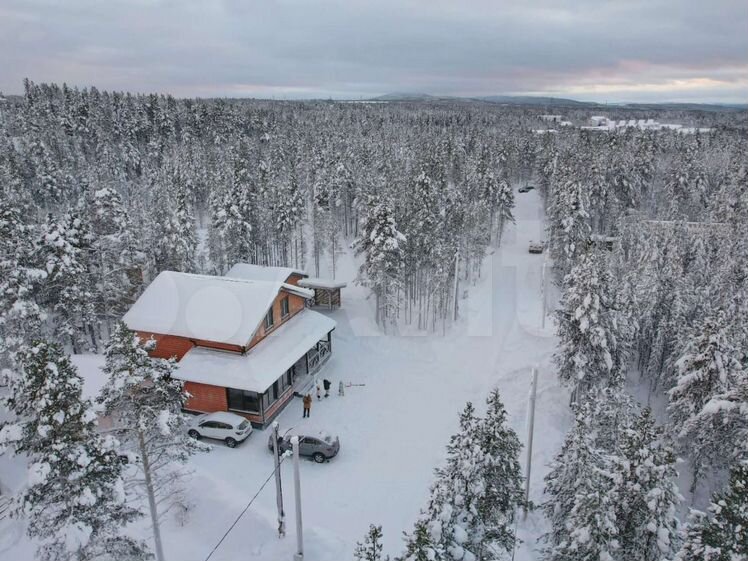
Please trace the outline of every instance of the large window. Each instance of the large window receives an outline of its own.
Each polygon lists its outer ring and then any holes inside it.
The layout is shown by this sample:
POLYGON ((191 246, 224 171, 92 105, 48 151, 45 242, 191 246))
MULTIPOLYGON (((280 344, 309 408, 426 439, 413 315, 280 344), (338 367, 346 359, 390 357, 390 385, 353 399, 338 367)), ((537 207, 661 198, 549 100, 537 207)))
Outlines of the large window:
POLYGON ((284 318, 289 315, 289 301, 288 297, 284 297, 281 301, 281 317, 284 318))
POLYGON ((260 404, 261 396, 254 392, 227 388, 228 405, 230 409, 254 413, 260 413, 261 411, 260 404))
POLYGON ((274 324, 274 319, 273 308, 271 307, 268 311, 265 317, 264 324, 266 330, 268 330, 272 328, 274 324))

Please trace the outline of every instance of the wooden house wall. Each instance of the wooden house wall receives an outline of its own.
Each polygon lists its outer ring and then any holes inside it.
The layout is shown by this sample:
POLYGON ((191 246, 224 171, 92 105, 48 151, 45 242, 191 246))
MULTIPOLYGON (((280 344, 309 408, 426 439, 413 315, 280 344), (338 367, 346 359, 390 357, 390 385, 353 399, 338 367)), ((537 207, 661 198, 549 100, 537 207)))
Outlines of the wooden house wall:
POLYGON ((272 305, 275 321, 274 325, 270 330, 266 330, 264 324, 264 317, 255 335, 248 346, 248 349, 253 347, 284 323, 289 319, 304 309, 305 305, 305 298, 297 295, 281 291, 276 297, 272 305), (286 296, 289 300, 289 314, 285 318, 281 318, 281 302, 286 296))

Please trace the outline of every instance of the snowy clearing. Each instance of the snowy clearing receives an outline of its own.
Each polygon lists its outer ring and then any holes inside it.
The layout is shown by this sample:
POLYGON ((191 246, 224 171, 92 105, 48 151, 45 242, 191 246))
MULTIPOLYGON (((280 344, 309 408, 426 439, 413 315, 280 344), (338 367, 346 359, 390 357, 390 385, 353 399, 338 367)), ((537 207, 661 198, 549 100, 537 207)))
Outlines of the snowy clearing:
MULTIPOLYGON (((319 376, 333 381, 331 397, 312 403, 311 418, 302 420, 302 401, 295 398, 278 418, 282 432, 292 427, 300 431, 326 430, 340 436, 341 454, 326 464, 303 461, 301 473, 306 559, 331 561, 351 558, 356 541, 361 541, 370 523, 383 525, 386 552, 392 555, 401 553, 401 532, 410 529, 427 498, 434 468, 444 459, 446 442, 457 427, 458 413, 467 401, 473 401, 480 413, 489 390, 498 385, 513 427, 525 443, 527 401, 532 365, 540 365, 531 494, 536 504, 542 497, 542 479, 571 422, 567 392, 560 387, 549 360, 556 344, 549 319, 541 330, 541 273, 544 256, 527 253, 529 240, 543 238, 541 201, 535 191, 517 196, 516 225, 506 228, 502 248, 486 258, 481 280, 475 286, 461 287, 461 321, 446 334, 381 334, 374 324, 372 303, 367 298, 367 290, 354 285, 355 265, 350 255, 344 255, 337 280, 348 281, 342 310, 324 312, 338 323, 333 340, 333 356, 319 376), (337 395, 338 381, 350 384, 342 398, 337 395)), ((188 485, 193 508, 185 525, 181 525, 169 514, 162 528, 167 559, 204 560, 244 508, 273 472, 266 431, 256 431, 245 443, 232 450, 217 442, 210 453, 196 456, 189 462, 194 473, 188 485)), ((287 537, 278 540, 276 531, 275 490, 272 480, 261 490, 249 509, 210 558, 214 560, 256 559, 268 561, 291 558, 295 548, 292 466, 289 460, 282 467, 287 520, 287 537)), ((15 522, 4 526, 0 554, 7 559, 30 559, 34 548, 15 522)), ((535 559, 535 540, 543 530, 544 519, 538 511, 519 523, 518 561, 535 559)), ((74 358, 86 380, 86 395, 94 395, 103 381, 98 368, 103 359, 88 355, 74 358)))

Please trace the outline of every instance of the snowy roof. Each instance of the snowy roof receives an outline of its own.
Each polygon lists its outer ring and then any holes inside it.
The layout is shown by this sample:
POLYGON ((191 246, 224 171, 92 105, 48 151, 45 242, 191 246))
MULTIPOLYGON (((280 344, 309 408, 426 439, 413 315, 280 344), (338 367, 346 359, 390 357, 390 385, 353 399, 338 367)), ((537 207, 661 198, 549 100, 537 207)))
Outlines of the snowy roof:
POLYGON ((122 319, 130 329, 161 334, 165 334, 242 346, 247 345, 279 291, 283 289, 308 298, 314 297, 312 291, 277 282, 249 281, 223 277, 164 271, 158 275, 122 319))
POLYGON ((247 280, 279 282, 286 282, 292 274, 303 276, 307 276, 304 272, 288 267, 274 267, 243 263, 237 263, 226 273, 226 277, 247 280))
POLYGON ((298 281, 298 286, 311 289, 317 288, 322 289, 338 289, 346 287, 348 283, 326 279, 316 278, 308 277, 310 278, 305 278, 298 281))
POLYGON ((335 328, 336 322, 322 314, 309 310, 305 310, 288 320, 248 352, 243 354, 222 351, 199 347, 194 347, 182 359, 173 375, 177 379, 263 393, 287 370, 313 346, 335 328))

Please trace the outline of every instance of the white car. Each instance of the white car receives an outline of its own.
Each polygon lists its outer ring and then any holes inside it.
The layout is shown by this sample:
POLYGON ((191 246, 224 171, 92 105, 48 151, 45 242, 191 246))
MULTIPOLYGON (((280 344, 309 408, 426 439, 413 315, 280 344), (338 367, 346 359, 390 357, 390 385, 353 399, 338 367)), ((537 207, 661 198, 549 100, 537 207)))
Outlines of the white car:
POLYGON ((253 430, 250 422, 243 417, 233 413, 227 412, 216 412, 199 415, 191 421, 188 435, 196 439, 204 438, 210 438, 224 441, 228 447, 233 448, 239 443, 249 437, 253 430))

